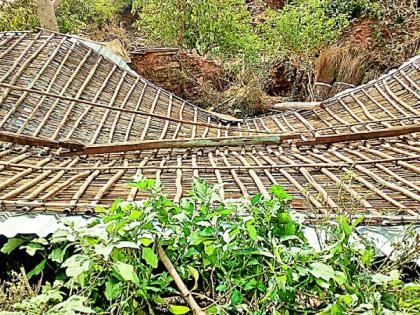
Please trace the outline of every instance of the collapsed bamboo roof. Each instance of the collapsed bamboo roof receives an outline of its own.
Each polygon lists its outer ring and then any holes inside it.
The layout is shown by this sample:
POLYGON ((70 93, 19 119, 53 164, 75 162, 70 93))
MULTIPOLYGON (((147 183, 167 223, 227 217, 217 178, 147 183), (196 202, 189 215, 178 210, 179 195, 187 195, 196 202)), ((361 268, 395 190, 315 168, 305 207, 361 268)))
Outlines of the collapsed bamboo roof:
POLYGON ((397 70, 369 84, 350 90, 324 102, 320 108, 312 110, 294 110, 275 115, 237 121, 201 109, 154 85, 93 48, 82 40, 60 34, 42 31, 37 33, 27 32, 0 33, 0 138, 2 148, 0 152, 0 202, 3 209, 21 211, 49 211, 81 213, 93 211, 96 206, 110 204, 116 197, 135 201, 145 197, 145 192, 128 186, 134 175, 144 175, 163 184, 165 192, 178 202, 191 187, 193 175, 202 177, 212 184, 219 184, 220 194, 226 198, 247 197, 259 193, 268 198, 270 185, 279 184, 294 197, 292 205, 297 210, 314 211, 330 215, 344 210, 379 216, 390 212, 418 219, 420 204, 420 152, 417 135, 420 130, 420 58, 414 58, 397 70))

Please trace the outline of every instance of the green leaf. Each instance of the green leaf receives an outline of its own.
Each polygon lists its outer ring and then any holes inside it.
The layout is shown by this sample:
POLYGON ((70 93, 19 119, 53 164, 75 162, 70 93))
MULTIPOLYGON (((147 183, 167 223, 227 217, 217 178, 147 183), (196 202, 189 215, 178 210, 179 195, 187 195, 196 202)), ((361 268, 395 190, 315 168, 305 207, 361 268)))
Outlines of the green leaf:
POLYGON ((195 206, 193 202, 189 199, 187 198, 183 198, 180 203, 181 207, 184 211, 191 212, 194 210, 195 206))
POLYGON ((42 249, 44 249, 44 246, 38 243, 32 242, 28 243, 28 244, 21 247, 22 248, 26 249, 26 251, 30 256, 34 256, 37 250, 42 249))
POLYGON ((120 249, 123 248, 128 248, 139 249, 139 247, 136 243, 129 241, 120 241, 115 244, 115 247, 120 249))
POLYGON ((327 281, 334 277, 335 273, 334 269, 329 265, 319 262, 315 262, 311 264, 310 265, 310 273, 317 278, 327 281))
POLYGON ((398 274, 400 273, 396 270, 392 270, 389 275, 381 274, 374 274, 372 277, 372 281, 377 284, 382 285, 392 281, 398 280, 400 275, 398 274))
POLYGON ((70 277, 76 277, 82 273, 89 270, 92 267, 93 263, 90 259, 90 258, 84 255, 78 254, 77 254, 70 257, 63 263, 63 267, 66 267, 66 275, 70 277))
POLYGON ((189 312, 190 310, 190 308, 185 306, 179 305, 169 305, 169 312, 173 313, 171 314, 177 314, 175 315, 181 314, 185 314, 189 312))
POLYGON ((251 221, 248 221, 246 225, 247 231, 250 238, 255 241, 256 239, 257 241, 257 231, 251 221))
POLYGON ((95 253, 104 257, 105 260, 109 260, 109 258, 114 248, 114 244, 104 245, 101 243, 96 245, 95 244, 94 251, 95 253))
POLYGON ((129 184, 130 187, 134 187, 142 189, 146 189, 146 190, 151 188, 151 187, 155 186, 155 180, 153 179, 146 179, 138 182, 132 183, 129 184))
POLYGON ((339 297, 339 300, 343 302, 347 305, 349 306, 351 305, 353 301, 353 297, 350 295, 343 295, 339 297))
POLYGON ((147 247, 148 246, 152 243, 153 243, 153 240, 150 238, 143 237, 139 239, 141 240, 139 241, 143 244, 142 245, 147 247))
POLYGON ((148 264, 154 268, 157 268, 158 264, 158 258, 153 249, 151 248, 145 247, 147 248, 143 248, 142 253, 142 257, 148 264))
POLYGON ((283 213, 279 213, 278 218, 280 222, 280 223, 285 224, 286 224, 292 221, 291 218, 290 214, 286 212, 281 212, 283 213))
POLYGON ((108 280, 105 285, 105 290, 104 294, 108 301, 114 300, 116 298, 120 295, 124 287, 122 282, 115 282, 111 280, 108 280))
POLYGON ((294 235, 296 232, 296 227, 294 223, 292 222, 287 223, 284 227, 284 231, 285 235, 294 235))
POLYGON ((134 266, 118 261, 113 265, 113 269, 126 281, 131 281, 135 283, 139 283, 139 279, 137 275, 134 270, 134 266))
POLYGON ((34 276, 38 275, 44 268, 46 264, 47 260, 45 259, 44 259, 27 274, 28 279, 30 279, 34 276))
POLYGON ((370 249, 365 249, 367 250, 364 250, 362 255, 361 257, 361 261, 366 265, 370 265, 372 262, 375 254, 374 250, 370 249))
POLYGON ((88 298, 80 296, 75 295, 71 296, 65 301, 61 303, 55 305, 51 310, 51 314, 78 314, 82 313, 87 314, 91 314, 95 313, 94 310, 89 307, 88 307, 83 304, 87 303, 87 299, 88 298))
POLYGON ((210 256, 213 255, 216 249, 217 248, 213 245, 213 242, 209 242, 209 244, 204 243, 205 245, 204 250, 206 254, 210 256))
POLYGON ((333 278, 338 284, 342 285, 346 283, 347 282, 347 278, 345 273, 340 271, 336 271, 334 276, 333 278))
POLYGON ((228 288, 226 284, 222 284, 218 285, 215 289, 217 290, 215 291, 221 292, 225 292, 228 288))
POLYGON ((289 195, 289 194, 285 192, 282 186, 277 185, 273 185, 270 189, 270 192, 281 201, 289 200, 293 198, 289 195))
POLYGON ((64 251, 60 248, 56 248, 50 253, 49 258, 53 261, 61 263, 63 260, 65 251, 64 251))
POLYGON ((188 271, 189 273, 193 278, 195 282, 194 286, 192 290, 195 290, 198 286, 199 274, 198 270, 193 267, 189 266, 188 267, 188 271))
POLYGON ((405 291, 420 291, 420 284, 414 283, 409 282, 411 283, 407 283, 404 285, 402 290, 405 291))
POLYGON ((258 204, 262 198, 262 194, 260 193, 256 194, 256 195, 252 197, 251 202, 252 205, 254 206, 258 204))
POLYGON ((3 246, 0 251, 3 253, 8 254, 9 254, 15 249, 25 242, 25 240, 20 238, 10 238, 3 246))
POLYGON ((243 297, 241 292, 237 290, 234 290, 231 295, 231 303, 232 305, 236 305, 242 303, 243 301, 243 297))
POLYGON ((384 292, 381 297, 381 301, 387 309, 389 309, 395 311, 398 309, 398 302, 396 298, 391 294, 386 292, 384 292))
POLYGON ((352 231, 348 223, 347 218, 343 215, 341 215, 338 219, 342 229, 346 236, 350 236, 352 231))
POLYGON ((218 306, 214 305, 210 307, 206 310, 207 315, 208 314, 220 314, 220 310, 219 310, 218 306))
POLYGON ((143 211, 137 210, 132 210, 129 216, 130 220, 131 219, 137 220, 140 219, 140 218, 143 213, 143 211))

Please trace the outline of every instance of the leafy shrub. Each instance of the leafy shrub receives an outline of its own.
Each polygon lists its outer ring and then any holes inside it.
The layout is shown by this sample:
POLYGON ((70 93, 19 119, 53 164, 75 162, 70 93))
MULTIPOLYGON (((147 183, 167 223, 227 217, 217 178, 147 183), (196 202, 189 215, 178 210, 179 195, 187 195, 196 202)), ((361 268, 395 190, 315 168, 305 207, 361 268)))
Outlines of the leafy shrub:
POLYGON ((27 278, 22 274, 12 271, 9 279, 5 280, 0 280, 0 311, 4 311, 13 310, 15 304, 20 302, 25 299, 29 298, 39 293, 36 289, 31 287, 29 283, 27 278))
POLYGON ((197 1, 179 0, 169 0, 164 2, 157 0, 133 0, 133 11, 139 15, 136 25, 139 31, 145 34, 150 41, 171 45, 179 45, 186 48, 198 50, 202 54, 209 53, 226 56, 251 53, 255 55, 258 48, 258 39, 251 28, 251 19, 244 0, 201 0, 197 1))
POLYGON ((96 0, 60 0, 56 14, 59 27, 62 32, 67 32, 74 33, 86 27, 91 23, 98 27, 99 27, 112 20, 114 15, 121 7, 120 1, 96 0))
MULTIPOLYGON (((80 30, 87 27, 90 23, 94 23, 99 27, 112 20, 113 16, 123 6, 123 0, 116 0, 111 2, 106 0, 61 0, 56 11, 57 21, 61 32, 69 32, 76 33, 80 30)), ((18 0, 13 2, 4 4, 0 9, 0 31, 27 30, 39 27, 39 23, 34 2, 33 0, 18 0)))
POLYGON ((337 16, 341 14, 346 16, 349 20, 357 18, 364 14, 369 14, 376 17, 381 14, 381 10, 379 2, 375 0, 374 1, 366 0, 345 0, 335 1, 331 0, 324 3, 324 8, 328 16, 337 16))
POLYGON ((339 13, 333 16, 329 16, 324 8, 326 0, 308 0, 288 3, 281 11, 267 10, 267 21, 260 27, 261 36, 263 36, 267 51, 273 54, 277 54, 286 55, 292 53, 299 55, 308 55, 312 54, 330 42, 336 39, 349 24, 345 14, 339 13))
MULTIPOLYGON (((182 300, 171 278, 159 260, 162 247, 184 281, 209 314, 245 313, 260 314, 287 314, 294 313, 347 314, 364 313, 385 314, 396 310, 415 313, 420 310, 415 296, 420 292, 420 286, 415 283, 403 283, 396 263, 386 260, 377 271, 371 268, 375 253, 370 244, 361 240, 350 242, 352 231, 359 221, 349 223, 343 215, 337 221, 323 227, 319 232, 326 236, 327 242, 321 251, 313 250, 303 234, 305 227, 288 205, 291 197, 279 186, 271 187, 273 198, 264 201, 259 194, 248 200, 220 200, 217 186, 211 187, 202 180, 194 179, 194 187, 188 198, 184 198, 179 205, 167 199, 153 180, 142 180, 131 185, 150 192, 150 199, 130 203, 117 200, 109 210, 97 209, 104 212, 101 219, 95 218, 85 221, 63 220, 65 227, 57 231, 48 239, 10 239, 1 251, 8 252, 18 247, 26 249, 30 253, 41 252, 61 280, 45 286, 42 294, 23 301, 15 306, 15 310, 31 314, 56 314, 60 311, 90 313, 130 314, 157 311, 161 313, 168 311, 177 314, 186 313, 190 308, 179 304, 182 300)), ((37 267, 28 274, 35 275, 43 269, 37 267)))
POLYGON ((0 31, 4 31, 23 30, 32 29, 39 26, 39 22, 36 13, 36 9, 33 0, 19 0, 19 1, 9 2, 4 3, 0 8, 0 31))

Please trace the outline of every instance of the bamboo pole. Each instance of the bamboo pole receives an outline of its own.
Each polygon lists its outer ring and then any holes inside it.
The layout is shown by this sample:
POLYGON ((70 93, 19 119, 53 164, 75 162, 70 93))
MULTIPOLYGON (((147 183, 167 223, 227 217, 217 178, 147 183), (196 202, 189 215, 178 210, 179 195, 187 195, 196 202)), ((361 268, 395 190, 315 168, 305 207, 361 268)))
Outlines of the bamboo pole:
POLYGON ((273 109, 281 111, 300 110, 308 110, 321 109, 325 106, 320 102, 284 102, 280 103, 277 103, 272 106, 273 109))
POLYGON ((65 148, 75 150, 81 149, 83 146, 83 144, 71 141, 59 141, 30 136, 20 134, 16 134, 5 131, 0 131, 0 140, 2 141, 9 142, 22 145, 39 146, 53 148, 65 148))

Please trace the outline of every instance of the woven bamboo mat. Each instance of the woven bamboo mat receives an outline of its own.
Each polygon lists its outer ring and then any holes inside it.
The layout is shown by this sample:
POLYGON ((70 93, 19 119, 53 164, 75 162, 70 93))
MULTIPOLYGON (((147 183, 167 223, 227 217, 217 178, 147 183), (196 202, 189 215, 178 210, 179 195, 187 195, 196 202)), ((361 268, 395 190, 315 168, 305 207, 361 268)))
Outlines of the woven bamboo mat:
POLYGON ((281 184, 294 198, 292 204, 295 209, 322 215, 333 215, 343 211, 359 213, 373 217, 398 215, 410 220, 418 219, 420 206, 420 150, 417 135, 420 130, 420 58, 414 58, 395 71, 375 81, 325 101, 318 110, 297 110, 237 122, 221 118, 216 114, 201 109, 156 86, 97 51, 82 40, 59 34, 43 31, 36 33, 0 33, 0 137, 2 141, 0 155, 0 201, 3 210, 14 211, 92 212, 97 205, 108 205, 116 198, 135 200, 145 197, 145 192, 126 186, 136 174, 155 179, 164 186, 164 192, 179 202, 191 187, 192 176, 200 176, 212 184, 219 184, 220 194, 226 198, 249 197, 259 192, 268 199, 270 185, 281 184))

